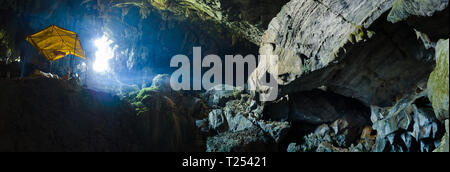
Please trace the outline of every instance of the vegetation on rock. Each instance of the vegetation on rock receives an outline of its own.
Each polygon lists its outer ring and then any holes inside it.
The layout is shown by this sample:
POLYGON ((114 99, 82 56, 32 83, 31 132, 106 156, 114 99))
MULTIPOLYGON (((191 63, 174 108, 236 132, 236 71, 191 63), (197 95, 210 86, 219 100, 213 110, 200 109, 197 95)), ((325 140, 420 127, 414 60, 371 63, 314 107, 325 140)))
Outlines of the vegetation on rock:
POLYGON ((449 60, 449 39, 445 40, 441 40, 437 43, 436 48, 436 67, 429 77, 428 86, 429 93, 428 94, 431 101, 437 117, 441 120, 449 119, 449 60))

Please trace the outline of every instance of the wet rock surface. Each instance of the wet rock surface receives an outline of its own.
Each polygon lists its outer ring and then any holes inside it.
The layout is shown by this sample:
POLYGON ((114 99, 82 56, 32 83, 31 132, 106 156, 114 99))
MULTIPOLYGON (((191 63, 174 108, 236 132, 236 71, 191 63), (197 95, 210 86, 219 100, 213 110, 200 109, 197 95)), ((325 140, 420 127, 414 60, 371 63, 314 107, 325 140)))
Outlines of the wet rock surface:
POLYGON ((256 44, 259 44, 263 31, 265 30, 268 23, 278 12, 284 4, 288 2, 288 0, 280 0, 276 1, 266 0, 260 0, 256 1, 252 0, 177 0, 153 0, 137 2, 129 2, 125 0, 117 1, 117 5, 121 6, 126 5, 134 5, 139 7, 146 12, 148 8, 153 7, 161 11, 167 11, 179 18, 197 20, 209 20, 218 24, 226 26, 226 27, 239 35, 256 44))

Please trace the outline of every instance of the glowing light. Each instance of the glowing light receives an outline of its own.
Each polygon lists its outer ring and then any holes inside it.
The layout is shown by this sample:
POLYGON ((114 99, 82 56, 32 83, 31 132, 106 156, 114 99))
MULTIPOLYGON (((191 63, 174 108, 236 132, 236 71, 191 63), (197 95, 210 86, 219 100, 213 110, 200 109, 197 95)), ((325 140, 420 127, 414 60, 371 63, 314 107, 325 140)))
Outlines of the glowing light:
POLYGON ((95 53, 96 58, 94 63, 93 65, 93 69, 97 72, 105 72, 109 70, 109 60, 113 58, 114 56, 114 49, 116 48, 111 47, 111 44, 114 42, 110 40, 104 35, 103 34, 102 38, 98 39, 95 41, 95 45, 97 48, 96 55, 95 53))

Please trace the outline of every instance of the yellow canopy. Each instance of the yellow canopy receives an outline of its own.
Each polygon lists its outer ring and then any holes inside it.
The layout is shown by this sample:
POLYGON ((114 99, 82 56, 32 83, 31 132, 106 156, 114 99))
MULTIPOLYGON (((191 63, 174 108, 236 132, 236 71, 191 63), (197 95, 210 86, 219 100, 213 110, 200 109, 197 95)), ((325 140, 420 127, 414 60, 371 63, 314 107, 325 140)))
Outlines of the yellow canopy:
POLYGON ((77 34, 76 33, 59 27, 54 25, 52 25, 47 28, 33 35, 27 36, 26 40, 30 43, 36 48, 50 61, 54 61, 64 57, 70 54, 74 55, 83 59, 86 59, 84 52, 77 34))

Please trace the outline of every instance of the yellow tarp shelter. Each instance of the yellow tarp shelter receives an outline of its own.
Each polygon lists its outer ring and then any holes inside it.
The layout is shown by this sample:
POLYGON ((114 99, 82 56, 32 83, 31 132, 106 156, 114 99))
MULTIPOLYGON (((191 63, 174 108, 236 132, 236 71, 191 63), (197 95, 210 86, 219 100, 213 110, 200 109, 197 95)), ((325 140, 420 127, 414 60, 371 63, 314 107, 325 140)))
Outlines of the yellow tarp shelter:
POLYGON ((39 32, 29 36, 25 39, 41 52, 40 53, 45 56, 48 60, 52 62, 56 60, 60 59, 70 54, 81 58, 86 59, 83 48, 82 47, 78 35, 74 32, 64 29, 54 25, 52 25, 47 28, 39 32))

